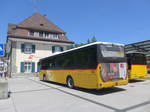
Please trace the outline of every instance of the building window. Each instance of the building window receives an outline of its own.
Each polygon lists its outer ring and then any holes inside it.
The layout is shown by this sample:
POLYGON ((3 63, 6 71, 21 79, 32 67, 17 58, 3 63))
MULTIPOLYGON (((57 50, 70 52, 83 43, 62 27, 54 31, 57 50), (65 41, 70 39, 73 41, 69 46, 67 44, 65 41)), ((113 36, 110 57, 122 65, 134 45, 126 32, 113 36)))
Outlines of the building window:
POLYGON ((32 45, 30 44, 26 44, 25 47, 24 52, 27 53, 32 53, 32 45))
POLYGON ((34 36, 34 31, 30 31, 29 34, 29 36, 34 36))
POLYGON ((29 31, 29 36, 39 37, 39 32, 29 31))
POLYGON ((39 32, 34 32, 34 36, 37 37, 39 37, 39 32))
POLYGON ((35 72, 35 63, 33 62, 21 62, 21 66, 20 64, 21 68, 20 71, 24 73, 28 73, 35 72))
POLYGON ((45 33, 45 37, 48 38, 49 38, 49 33, 45 33))
POLYGON ((57 34, 53 34, 53 38, 56 39, 58 39, 58 35, 57 34))
POLYGON ((49 34, 49 38, 53 38, 53 35, 51 34, 49 34))
POLYGON ((63 51, 63 47, 59 46, 52 46, 52 53, 61 52, 63 51))
POLYGON ((33 53, 35 53, 35 45, 30 44, 26 43, 28 44, 21 44, 21 52, 28 53, 28 54, 33 53))
MULTIPOLYGON (((39 37, 50 38, 54 39, 58 39, 59 35, 58 34, 54 34, 46 32, 38 32, 30 31, 29 34, 29 36, 39 37)), ((63 33, 62 35, 64 35, 63 33)))
POLYGON ((39 37, 44 37, 44 32, 39 32, 39 37))

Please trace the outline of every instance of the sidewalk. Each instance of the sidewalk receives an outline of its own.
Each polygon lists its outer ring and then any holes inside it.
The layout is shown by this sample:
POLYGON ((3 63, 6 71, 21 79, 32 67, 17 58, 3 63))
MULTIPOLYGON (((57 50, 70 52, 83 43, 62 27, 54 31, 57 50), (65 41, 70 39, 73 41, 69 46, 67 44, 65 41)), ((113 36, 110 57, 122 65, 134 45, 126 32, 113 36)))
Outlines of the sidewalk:
MULTIPOLYGON (((0 99, 0 112, 15 112, 15 109, 12 98, 10 97, 7 99, 0 99)), ((5 82, 6 81, 7 83, 8 80, 4 78, 2 78, 1 77, 0 82, 5 82)), ((8 90, 9 92, 9 87, 8 90)))
POLYGON ((0 112, 16 112, 15 109, 12 98, 7 98, 9 99, 4 99, 0 100, 0 112))
MULTIPOLYGON (((30 92, 38 90, 46 89, 48 88, 34 83, 26 79, 31 78, 35 80, 38 80, 38 77, 30 77, 24 76, 26 77, 21 76, 17 77, 16 76, 11 78, 6 79, 4 78, 0 79, 0 81, 8 81, 8 89, 11 93, 9 98, 7 99, 0 99, 0 112, 27 112, 27 111, 16 109, 24 106, 26 105, 18 103, 16 102, 19 100, 28 99, 28 95, 24 92, 30 92), (20 98, 20 95, 18 93, 22 94, 23 93, 24 93, 23 97, 20 98)), ((31 108, 32 106, 34 104, 31 104, 31 108)), ((33 98, 32 100, 34 100, 33 98)), ((29 110, 28 112, 30 112, 29 110)), ((31 98, 30 99, 31 101, 31 98)))
POLYGON ((19 76, 21 77, 15 77, 8 79, 9 85, 9 89, 11 92, 10 98, 6 99, 0 100, 0 112, 78 112, 83 111, 90 112, 94 111, 95 112, 139 112, 143 111, 148 112, 150 105, 149 95, 150 93, 150 79, 133 83, 129 83, 128 85, 112 88, 100 91, 91 91, 79 89, 78 90, 74 89, 70 89, 60 85, 39 81, 38 77, 25 77, 19 76), (130 104, 129 102, 130 99, 130 104))

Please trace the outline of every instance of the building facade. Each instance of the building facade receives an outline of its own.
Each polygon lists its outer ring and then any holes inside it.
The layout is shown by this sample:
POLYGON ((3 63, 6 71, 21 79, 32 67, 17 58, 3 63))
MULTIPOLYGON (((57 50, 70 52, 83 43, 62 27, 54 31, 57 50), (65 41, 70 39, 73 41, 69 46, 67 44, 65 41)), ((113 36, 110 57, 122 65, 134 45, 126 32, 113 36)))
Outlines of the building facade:
POLYGON ((49 56, 53 53, 60 52, 66 50, 73 42, 68 39, 65 32, 57 26, 51 22, 44 16, 38 13, 34 13, 34 14, 18 24, 8 24, 7 44, 7 55, 9 59, 10 64, 9 69, 10 74, 25 73, 33 73, 38 72, 39 68, 39 64, 38 63, 39 59, 49 56))

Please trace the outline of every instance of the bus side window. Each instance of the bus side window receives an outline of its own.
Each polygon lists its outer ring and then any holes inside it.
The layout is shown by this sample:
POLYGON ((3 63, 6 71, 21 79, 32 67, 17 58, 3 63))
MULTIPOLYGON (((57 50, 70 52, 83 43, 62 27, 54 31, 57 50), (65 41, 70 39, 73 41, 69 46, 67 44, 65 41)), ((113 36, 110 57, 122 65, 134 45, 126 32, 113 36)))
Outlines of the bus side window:
POLYGON ((55 63, 53 62, 55 62, 53 58, 52 58, 48 60, 47 61, 46 68, 49 69, 53 69, 55 67, 55 63))
POLYGON ((42 64, 41 68, 43 69, 47 69, 47 64, 49 63, 42 62, 42 64))
POLYGON ((52 68, 53 66, 53 64, 51 63, 49 63, 49 67, 52 68))
POLYGON ((76 69, 77 67, 81 68, 85 68, 86 64, 85 63, 86 60, 87 62, 86 57, 84 51, 82 50, 83 51, 78 51, 75 53, 74 62, 75 60, 75 65, 76 69))
POLYGON ((96 67, 97 58, 96 57, 96 49, 92 48, 88 50, 88 54, 86 55, 88 55, 87 59, 88 57, 87 61, 88 59, 87 64, 89 65, 90 69, 91 67, 94 68, 96 67))
POLYGON ((74 66, 74 55, 72 54, 68 54, 64 57, 65 63, 64 60, 62 66, 65 68, 70 68, 71 70, 74 66))
POLYGON ((69 61, 71 60, 67 59, 66 60, 63 64, 62 66, 65 68, 67 68, 69 64, 69 61))

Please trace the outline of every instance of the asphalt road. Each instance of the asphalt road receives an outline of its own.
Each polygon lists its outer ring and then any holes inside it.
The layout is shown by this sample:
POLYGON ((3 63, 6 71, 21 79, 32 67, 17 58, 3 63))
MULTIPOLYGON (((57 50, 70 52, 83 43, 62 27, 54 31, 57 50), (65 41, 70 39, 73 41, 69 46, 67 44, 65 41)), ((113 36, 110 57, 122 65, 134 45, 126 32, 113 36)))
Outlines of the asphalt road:
POLYGON ((133 81, 127 85, 125 86, 121 86, 110 88, 99 90, 90 90, 78 88, 74 89, 70 89, 66 87, 63 85, 49 82, 45 82, 39 81, 37 77, 20 77, 16 78, 13 78, 8 80, 9 84, 9 88, 11 92, 11 96, 9 99, 5 100, 0 100, 0 112, 150 112, 150 80, 143 80, 133 81))

